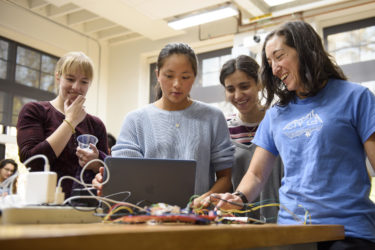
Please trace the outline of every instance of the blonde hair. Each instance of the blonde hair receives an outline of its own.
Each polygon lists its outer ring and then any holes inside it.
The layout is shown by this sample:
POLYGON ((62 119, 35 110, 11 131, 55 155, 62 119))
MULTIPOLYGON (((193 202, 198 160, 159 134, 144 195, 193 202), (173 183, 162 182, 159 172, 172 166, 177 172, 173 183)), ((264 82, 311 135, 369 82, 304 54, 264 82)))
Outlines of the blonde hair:
POLYGON ((64 74, 64 75, 74 73, 78 70, 82 72, 91 82, 93 78, 93 63, 91 59, 86 55, 82 52, 69 52, 63 56, 59 59, 56 65, 55 72, 59 77, 64 74))

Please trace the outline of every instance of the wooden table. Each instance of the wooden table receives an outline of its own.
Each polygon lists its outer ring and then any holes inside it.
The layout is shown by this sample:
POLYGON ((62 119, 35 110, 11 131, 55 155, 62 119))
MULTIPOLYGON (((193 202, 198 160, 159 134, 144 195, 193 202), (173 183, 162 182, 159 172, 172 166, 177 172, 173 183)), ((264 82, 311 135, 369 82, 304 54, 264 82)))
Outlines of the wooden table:
POLYGON ((294 244, 314 244, 319 241, 335 240, 344 238, 344 227, 339 225, 277 225, 273 224, 259 225, 200 225, 170 224, 152 225, 142 224, 134 225, 116 224, 97 223, 93 224, 64 224, 42 225, 0 225, 0 243, 1 249, 62 249, 66 250, 75 249, 83 250, 88 249, 93 250, 98 249, 103 250, 130 249, 219 249, 258 248, 289 245, 294 244))

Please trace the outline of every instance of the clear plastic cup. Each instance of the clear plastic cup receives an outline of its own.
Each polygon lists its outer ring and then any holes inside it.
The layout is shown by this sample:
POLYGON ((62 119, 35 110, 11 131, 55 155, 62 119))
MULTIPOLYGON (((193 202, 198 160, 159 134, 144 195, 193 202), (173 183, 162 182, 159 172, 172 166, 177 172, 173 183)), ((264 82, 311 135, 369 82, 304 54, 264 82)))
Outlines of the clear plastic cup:
POLYGON ((98 142, 98 138, 96 136, 88 134, 82 134, 77 137, 78 147, 87 151, 92 152, 92 151, 89 146, 90 144, 90 143, 96 146, 97 142, 98 142))

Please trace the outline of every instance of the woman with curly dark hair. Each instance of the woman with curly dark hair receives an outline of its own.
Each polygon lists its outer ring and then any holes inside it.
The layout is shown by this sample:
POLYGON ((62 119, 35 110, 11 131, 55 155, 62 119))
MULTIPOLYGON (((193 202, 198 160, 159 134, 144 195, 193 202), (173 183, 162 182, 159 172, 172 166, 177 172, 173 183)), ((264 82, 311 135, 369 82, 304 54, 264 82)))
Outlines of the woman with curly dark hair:
MULTIPOLYGON (((220 198, 234 202, 251 201, 257 196, 271 171, 276 156, 280 155, 284 164, 284 176, 279 193, 281 208, 278 215, 278 224, 294 224, 300 221, 315 224, 337 224, 344 225, 346 239, 318 244, 318 249, 375 249, 375 205, 369 198, 371 184, 366 167, 366 153, 373 168, 375 169, 375 96, 369 89, 348 81, 340 69, 325 50, 318 34, 310 25, 302 21, 293 21, 285 24, 267 35, 262 50, 262 62, 260 75, 266 97, 266 106, 271 106, 276 95, 278 98, 275 104, 267 111, 252 142, 257 146, 248 171, 239 185, 235 194, 221 194, 220 198), (306 222, 306 215, 311 216, 306 222)), ((234 206, 219 200, 217 206, 226 208, 234 206)))

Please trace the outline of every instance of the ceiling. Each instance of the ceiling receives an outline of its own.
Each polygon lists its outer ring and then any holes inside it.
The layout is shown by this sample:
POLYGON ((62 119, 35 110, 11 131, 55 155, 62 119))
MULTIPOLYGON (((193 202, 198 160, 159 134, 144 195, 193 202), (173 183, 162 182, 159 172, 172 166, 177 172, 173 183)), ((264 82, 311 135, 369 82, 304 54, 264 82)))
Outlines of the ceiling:
POLYGON ((187 1, 177 0, 4 0, 50 20, 61 25, 93 38, 102 42, 106 42, 110 45, 147 38, 147 39, 154 40, 173 37, 184 33, 183 29, 179 31, 171 29, 166 23, 180 16, 196 13, 200 11, 217 7, 227 4, 232 4, 240 11, 240 15, 237 17, 239 25, 247 25, 264 19, 293 14, 309 10, 335 6, 339 3, 348 2, 352 3, 357 1, 339 0, 297 0, 287 3, 270 7, 264 0, 234 0, 230 1, 220 0, 191 0, 187 1))

